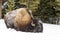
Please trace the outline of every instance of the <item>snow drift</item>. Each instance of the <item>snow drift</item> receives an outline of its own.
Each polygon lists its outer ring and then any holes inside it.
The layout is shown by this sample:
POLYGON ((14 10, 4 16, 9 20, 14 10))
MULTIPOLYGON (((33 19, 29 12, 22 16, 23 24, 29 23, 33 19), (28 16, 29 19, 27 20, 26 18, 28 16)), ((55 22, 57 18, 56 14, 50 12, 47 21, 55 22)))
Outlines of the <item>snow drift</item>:
MULTIPOLYGON (((51 32, 49 31, 56 31, 60 30, 60 25, 56 25, 52 24, 43 23, 43 32, 47 31, 51 32)), ((15 31, 17 30, 11 29, 12 28, 7 29, 6 25, 3 19, 0 19, 0 31, 5 31, 5 32, 7 31, 12 32, 10 31, 15 31)))
POLYGON ((1 19, 0 22, 0 40, 40 40, 38 39, 45 40, 60 40, 60 25, 56 25, 43 23, 43 33, 29 33, 18 31, 17 31, 13 29, 9 29, 11 28, 7 29, 3 19, 1 19))

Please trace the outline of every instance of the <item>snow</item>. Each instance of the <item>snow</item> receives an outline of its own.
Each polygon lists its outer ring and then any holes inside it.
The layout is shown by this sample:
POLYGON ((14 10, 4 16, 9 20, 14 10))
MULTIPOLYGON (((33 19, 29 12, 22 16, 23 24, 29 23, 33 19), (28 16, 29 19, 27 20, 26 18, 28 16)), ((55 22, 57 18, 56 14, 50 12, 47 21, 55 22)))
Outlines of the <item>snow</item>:
POLYGON ((9 28, 10 29, 7 29, 3 19, 0 19, 0 40, 60 40, 60 25, 56 25, 52 24, 43 23, 43 32, 41 33, 32 33, 28 32, 30 33, 25 32, 17 31, 13 29, 9 28))

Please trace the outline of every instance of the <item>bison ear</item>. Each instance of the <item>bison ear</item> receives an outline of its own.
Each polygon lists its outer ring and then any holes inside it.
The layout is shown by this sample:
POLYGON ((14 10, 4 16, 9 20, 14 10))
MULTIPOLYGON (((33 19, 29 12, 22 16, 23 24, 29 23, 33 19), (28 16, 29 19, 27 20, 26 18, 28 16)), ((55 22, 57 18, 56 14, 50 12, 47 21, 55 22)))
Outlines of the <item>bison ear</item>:
POLYGON ((33 15, 31 10, 29 10, 29 13, 32 19, 34 19, 33 15))
POLYGON ((27 11, 30 15, 32 20, 33 19, 34 19, 32 12, 29 8, 26 8, 27 11))

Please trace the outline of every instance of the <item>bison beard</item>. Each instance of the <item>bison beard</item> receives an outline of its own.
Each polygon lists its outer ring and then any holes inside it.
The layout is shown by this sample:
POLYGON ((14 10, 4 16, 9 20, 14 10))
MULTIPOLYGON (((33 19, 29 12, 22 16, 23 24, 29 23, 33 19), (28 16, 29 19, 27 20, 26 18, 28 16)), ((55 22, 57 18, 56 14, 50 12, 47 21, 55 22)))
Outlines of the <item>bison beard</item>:
POLYGON ((17 30, 18 31, 33 32, 42 32, 43 28, 41 21, 40 23, 38 19, 34 19, 32 13, 31 15, 31 11, 26 8, 19 8, 21 9, 17 9, 13 11, 8 12, 5 16, 4 19, 7 26, 7 28, 13 28, 17 30))

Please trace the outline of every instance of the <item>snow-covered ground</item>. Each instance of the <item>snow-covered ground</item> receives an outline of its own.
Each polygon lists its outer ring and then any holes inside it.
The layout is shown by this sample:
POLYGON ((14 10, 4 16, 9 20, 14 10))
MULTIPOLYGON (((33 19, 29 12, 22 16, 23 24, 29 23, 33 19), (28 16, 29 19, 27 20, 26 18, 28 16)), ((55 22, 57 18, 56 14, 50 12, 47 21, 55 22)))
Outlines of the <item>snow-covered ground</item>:
POLYGON ((7 29, 3 19, 0 19, 0 40, 60 40, 60 25, 49 24, 43 23, 43 33, 29 33, 17 31, 13 29, 7 29))

